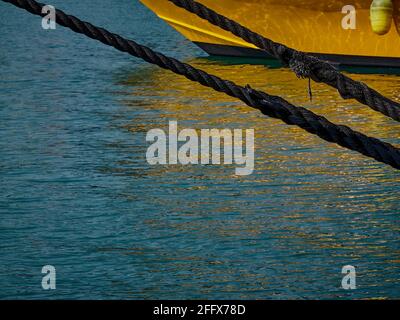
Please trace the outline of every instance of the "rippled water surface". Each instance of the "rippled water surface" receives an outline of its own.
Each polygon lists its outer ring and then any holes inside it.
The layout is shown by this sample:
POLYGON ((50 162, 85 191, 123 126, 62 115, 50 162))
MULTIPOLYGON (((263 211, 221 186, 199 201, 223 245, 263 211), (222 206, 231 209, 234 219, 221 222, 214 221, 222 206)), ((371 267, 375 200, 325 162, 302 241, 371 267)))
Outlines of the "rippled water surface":
MULTIPOLYGON (((243 299, 297 298, 400 298, 399 173, 391 168, 264 116, 235 100, 59 27, 55 30, 42 31, 40 19, 1 1, 0 13, 0 298, 124 298, 234 298, 243 299), (146 133, 153 128, 167 128, 168 120, 177 120, 180 128, 254 128, 256 136, 255 173, 245 177, 235 176, 233 166, 149 166, 144 158, 149 144, 145 140, 146 133), (50 264, 57 269, 57 290, 49 292, 41 289, 41 267, 50 264), (357 267, 357 291, 341 290, 342 267, 349 264, 357 267)), ((310 102, 307 95, 307 81, 298 79, 287 70, 243 60, 209 58, 136 1, 77 0, 63 1, 54 0, 52 4, 85 19, 220 76, 282 96, 295 104, 305 106, 337 123, 343 124, 400 146, 399 124, 353 101, 343 101, 334 90, 323 85, 313 84, 314 101, 310 102)), ((365 82, 398 101, 400 84, 398 75, 357 73, 350 76, 365 82)))

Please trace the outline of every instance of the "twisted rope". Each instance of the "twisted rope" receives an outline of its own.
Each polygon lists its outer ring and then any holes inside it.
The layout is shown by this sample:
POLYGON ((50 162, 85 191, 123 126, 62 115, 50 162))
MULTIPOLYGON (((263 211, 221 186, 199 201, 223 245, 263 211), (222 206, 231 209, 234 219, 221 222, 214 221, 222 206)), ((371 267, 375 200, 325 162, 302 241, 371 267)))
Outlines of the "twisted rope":
MULTIPOLYGON (((255 90, 248 86, 242 87, 232 82, 207 73, 175 59, 167 57, 133 41, 125 39, 102 28, 97 27, 87 22, 82 21, 75 17, 67 14, 60 10, 56 10, 56 22, 60 25, 82 34, 146 61, 184 76, 189 79, 228 95, 240 99, 248 105, 259 110, 264 114, 281 120, 290 125, 296 125, 309 132, 316 135, 325 140, 355 151, 400 170, 400 150, 389 144, 355 131, 346 126, 333 124, 325 118, 315 114, 307 109, 295 106, 279 97, 255 90)), ((40 16, 46 16, 41 12, 44 5, 33 0, 2 0, 40 16)))
POLYGON ((300 78, 310 78, 317 82, 322 82, 336 89, 340 94, 343 99, 354 99, 363 104, 397 121, 400 121, 400 104, 382 95, 362 82, 356 81, 348 77, 340 72, 329 63, 307 54, 293 49, 264 37, 254 32, 240 24, 218 13, 202 4, 192 0, 168 0, 172 3, 223 29, 230 32, 235 35, 265 51, 280 61, 285 66, 289 66, 296 75, 300 78))

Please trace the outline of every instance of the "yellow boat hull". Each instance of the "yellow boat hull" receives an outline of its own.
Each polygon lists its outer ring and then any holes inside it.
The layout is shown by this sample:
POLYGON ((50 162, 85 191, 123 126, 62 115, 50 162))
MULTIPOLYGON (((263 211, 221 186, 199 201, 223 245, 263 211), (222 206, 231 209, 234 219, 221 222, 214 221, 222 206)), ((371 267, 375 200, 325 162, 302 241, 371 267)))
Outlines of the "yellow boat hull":
MULTIPOLYGON (((357 0, 353 1, 356 11, 356 29, 343 29, 342 21, 346 14, 342 13, 342 9, 349 1, 288 0, 198 0, 203 4, 268 38, 298 50, 318 55, 330 61, 353 65, 400 66, 400 37, 393 22, 389 31, 384 35, 375 34, 371 27, 370 16, 370 10, 371 0, 357 0)), ((219 28, 166 0, 140 0, 160 18, 164 20, 187 38, 202 48, 210 54, 216 55, 259 57, 267 57, 266 53, 230 33, 219 28)))

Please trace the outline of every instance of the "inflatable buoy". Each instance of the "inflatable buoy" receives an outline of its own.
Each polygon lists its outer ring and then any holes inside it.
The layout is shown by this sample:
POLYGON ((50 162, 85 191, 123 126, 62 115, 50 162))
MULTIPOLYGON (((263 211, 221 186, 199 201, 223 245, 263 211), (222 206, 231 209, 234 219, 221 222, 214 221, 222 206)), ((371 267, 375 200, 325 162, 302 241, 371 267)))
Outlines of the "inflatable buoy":
POLYGON ((371 5, 370 10, 370 16, 371 24, 373 32, 379 35, 383 35, 389 32, 391 26, 393 14, 393 5, 392 0, 374 0, 371 5))
POLYGON ((393 0, 393 5, 394 9, 393 13, 393 17, 398 34, 400 35, 400 0, 393 0))

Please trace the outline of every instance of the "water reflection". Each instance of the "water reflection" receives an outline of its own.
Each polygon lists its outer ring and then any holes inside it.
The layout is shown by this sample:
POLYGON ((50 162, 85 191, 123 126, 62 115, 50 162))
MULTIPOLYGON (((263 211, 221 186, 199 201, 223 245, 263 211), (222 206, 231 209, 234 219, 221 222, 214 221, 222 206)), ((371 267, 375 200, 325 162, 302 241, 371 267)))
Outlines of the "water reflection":
MULTIPOLYGON (((118 82, 127 90, 119 98, 136 116, 126 127, 134 137, 156 127, 167 130, 168 120, 178 120, 179 128, 254 128, 256 135, 256 156, 255 173, 246 177, 235 177, 233 168, 228 166, 152 166, 142 173, 146 191, 153 205, 160 209, 148 216, 143 222, 158 243, 162 243, 162 250, 149 251, 150 247, 120 249, 120 254, 141 255, 140 260, 150 264, 156 277, 164 278, 161 274, 171 274, 195 298, 205 294, 216 297, 215 292, 238 298, 266 297, 285 298, 311 298, 315 292, 322 292, 318 298, 356 297, 365 298, 396 296, 399 289, 380 286, 379 276, 383 274, 388 281, 398 281, 400 255, 398 206, 399 206, 398 172, 355 153, 325 142, 299 129, 261 115, 239 101, 201 86, 163 70, 144 66, 119 75, 118 82), (361 269, 360 281, 365 287, 357 292, 345 293, 338 288, 339 278, 332 277, 340 266, 350 261, 361 269), (313 275, 318 274, 323 280, 315 283, 313 275)), ((336 123, 348 125, 357 130, 399 145, 399 124, 353 101, 343 101, 335 90, 320 84, 313 84, 314 100, 310 103, 307 93, 307 81, 297 79, 291 72, 276 65, 256 65, 237 61, 201 58, 187 61, 197 67, 243 85, 249 83, 254 87, 279 95, 297 105, 309 108, 336 123)), ((393 74, 350 74, 353 78, 364 81, 385 95, 398 99, 398 77, 393 74)), ((159 291, 154 287, 143 293, 151 296, 159 291)))
MULTIPOLYGON (((65 299, 91 298, 211 299, 314 298, 348 298, 399 297, 400 254, 398 173, 391 168, 264 116, 234 99, 195 84, 173 74, 147 65, 64 30, 43 37, 34 18, 21 21, 18 10, 3 9, 4 45, 0 54, 5 63, 1 69, 0 134, 1 197, 0 202, 1 219, 0 298, 65 299), (256 135, 256 171, 248 177, 235 177, 233 166, 149 166, 145 160, 147 131, 156 127, 167 128, 168 120, 178 120, 181 128, 254 128, 256 135), (40 288, 41 268, 46 263, 57 265, 59 286, 51 295, 40 288), (358 271, 358 290, 348 293, 340 289, 341 266, 354 264, 358 271), (52 48, 46 61, 36 61, 34 57, 42 57, 43 48, 52 48), (56 70, 49 78, 43 70, 56 70)), ((309 102, 306 82, 276 65, 253 65, 248 61, 208 59, 193 59, 187 61, 212 73, 283 96, 293 103, 307 107, 337 123, 341 123, 399 145, 399 124, 355 102, 341 100, 335 90, 313 83, 314 101, 309 102)), ((128 15, 127 19, 117 19, 106 10, 110 1, 94 0, 90 2, 73 1, 60 4, 66 11, 78 12, 89 20, 179 57, 201 54, 136 2, 122 1, 113 3, 113 9, 128 15), (129 14, 132 4, 138 14, 129 14)), ((352 77, 365 81, 386 95, 398 99, 398 76, 357 74, 352 77)))
MULTIPOLYGON (((182 127, 205 128, 255 128, 256 132, 258 170, 269 170, 273 167, 282 171, 292 164, 291 170, 299 170, 304 173, 311 174, 315 173, 333 175, 332 171, 341 174, 355 170, 366 170, 381 180, 381 173, 392 172, 389 176, 394 176, 392 169, 377 164, 373 161, 355 153, 325 142, 298 128, 288 126, 275 119, 269 119, 235 99, 184 79, 164 70, 158 70, 151 67, 143 67, 142 70, 128 73, 121 83, 131 88, 130 94, 124 101, 127 105, 136 108, 140 107, 144 112, 140 116, 140 121, 134 121, 128 128, 133 132, 148 130, 152 127, 166 127, 168 120, 177 120, 182 127)), ((314 99, 311 103, 307 93, 307 81, 297 79, 293 73, 274 64, 270 65, 238 64, 243 59, 227 60, 222 64, 220 60, 203 58, 187 61, 195 66, 242 85, 248 84, 272 94, 280 95, 296 105, 306 107, 336 123, 348 125, 354 129, 370 135, 375 136, 395 144, 399 142, 399 124, 372 110, 351 100, 342 100, 335 90, 324 85, 312 83, 314 99)), ((398 79, 396 75, 364 74, 352 74, 353 78, 366 82, 379 91, 397 100, 399 96, 397 91, 398 79)))

